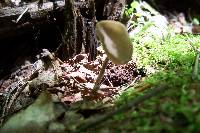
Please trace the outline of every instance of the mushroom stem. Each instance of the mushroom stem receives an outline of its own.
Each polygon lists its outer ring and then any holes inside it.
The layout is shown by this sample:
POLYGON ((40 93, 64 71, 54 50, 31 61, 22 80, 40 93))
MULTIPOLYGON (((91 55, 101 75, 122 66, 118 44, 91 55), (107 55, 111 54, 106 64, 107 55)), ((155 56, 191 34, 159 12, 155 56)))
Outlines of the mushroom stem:
POLYGON ((107 66, 109 60, 107 56, 102 65, 102 67, 98 76, 96 80, 95 84, 93 88, 93 92, 94 90, 95 92, 100 88, 101 82, 105 72, 105 70, 107 66))

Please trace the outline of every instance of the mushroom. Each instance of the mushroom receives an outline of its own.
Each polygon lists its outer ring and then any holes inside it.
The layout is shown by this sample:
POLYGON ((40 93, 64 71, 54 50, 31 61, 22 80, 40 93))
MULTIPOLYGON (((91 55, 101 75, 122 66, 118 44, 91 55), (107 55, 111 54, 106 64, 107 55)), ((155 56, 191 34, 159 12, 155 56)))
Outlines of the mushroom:
POLYGON ((108 20, 105 20, 98 22, 96 26, 96 30, 98 39, 100 40, 103 46, 103 48, 109 59, 115 64, 124 64, 131 60, 133 49, 128 33, 125 26, 121 23, 116 21, 108 20))
POLYGON ((101 81, 103 77, 105 70, 106 67, 109 60, 109 59, 115 64, 125 64, 132 59, 133 47, 130 40, 128 33, 125 26, 121 23, 116 21, 110 20, 102 20, 96 24, 96 30, 97 36, 99 40, 102 44, 103 48, 104 49, 107 56, 107 57, 103 63, 101 70, 98 76, 93 89, 95 90, 95 91, 99 89, 101 81))

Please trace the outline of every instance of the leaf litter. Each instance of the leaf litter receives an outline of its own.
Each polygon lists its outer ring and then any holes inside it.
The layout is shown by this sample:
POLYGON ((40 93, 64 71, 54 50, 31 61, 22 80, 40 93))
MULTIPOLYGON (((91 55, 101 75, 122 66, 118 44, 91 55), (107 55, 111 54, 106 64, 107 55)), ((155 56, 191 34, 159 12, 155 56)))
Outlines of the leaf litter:
MULTIPOLYGON (((99 54, 95 61, 88 61, 88 54, 79 54, 72 58, 67 60, 64 62, 60 62, 57 58, 52 56, 52 54, 47 50, 45 51, 50 53, 50 57, 38 58, 36 62, 32 63, 26 63, 25 65, 18 67, 18 69, 5 78, 1 80, 0 89, 1 110, 1 119, 5 120, 9 116, 27 107, 34 102, 37 97, 40 93, 42 91, 48 90, 51 94, 54 101, 59 102, 61 101, 64 105, 71 106, 73 109, 74 104, 78 104, 78 109, 76 108, 77 112, 81 113, 84 116, 89 116, 88 112, 92 112, 90 114, 101 112, 105 107, 95 104, 101 103, 105 105, 105 103, 109 104, 113 102, 113 100, 123 92, 127 85, 131 84, 138 76, 145 76, 145 71, 143 70, 137 69, 135 62, 133 60, 128 62, 126 65, 115 65, 110 61, 107 66, 100 88, 95 94, 92 89, 96 79, 99 73, 102 63, 107 56, 103 53, 99 54), (86 103, 86 105, 82 103, 86 103), (94 106, 94 108, 90 108, 94 106), (86 102, 83 101, 90 101, 86 102)), ((42 52, 41 55, 45 55, 42 52)))

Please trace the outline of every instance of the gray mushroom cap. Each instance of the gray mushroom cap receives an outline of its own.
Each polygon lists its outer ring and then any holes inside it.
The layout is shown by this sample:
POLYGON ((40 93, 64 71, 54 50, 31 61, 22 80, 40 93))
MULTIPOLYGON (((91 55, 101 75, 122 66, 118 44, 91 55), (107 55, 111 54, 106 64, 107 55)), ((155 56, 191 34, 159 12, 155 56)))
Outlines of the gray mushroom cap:
POLYGON ((103 46, 103 48, 108 57, 113 63, 118 64, 124 64, 131 60, 133 51, 133 47, 130 40, 128 33, 125 26, 121 23, 116 21, 110 20, 102 20, 96 24, 96 31, 98 39, 100 40, 103 46))

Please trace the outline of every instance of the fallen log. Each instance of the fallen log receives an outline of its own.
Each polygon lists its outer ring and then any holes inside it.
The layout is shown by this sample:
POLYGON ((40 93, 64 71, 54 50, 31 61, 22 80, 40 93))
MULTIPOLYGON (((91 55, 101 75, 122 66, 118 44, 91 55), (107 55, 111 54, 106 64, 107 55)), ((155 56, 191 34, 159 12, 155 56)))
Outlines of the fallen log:
POLYGON ((40 18, 45 15, 46 15, 47 12, 52 11, 53 11, 54 7, 54 4, 56 4, 56 8, 58 9, 59 8, 63 8, 65 4, 65 2, 63 1, 55 1, 57 2, 52 3, 54 2, 49 2, 43 3, 42 7, 39 7, 37 2, 33 2, 22 6, 16 7, 5 7, 0 9, 0 19, 4 18, 5 17, 12 17, 21 15, 21 14, 28 6, 29 10, 26 12, 30 14, 30 18, 34 19, 39 18, 40 18))
MULTIPOLYGON (((37 2, 33 2, 33 3, 28 4, 21 7, 5 7, 0 9, 0 39, 4 38, 18 34, 18 35, 23 33, 32 28, 33 25, 38 25, 46 22, 49 21, 48 17, 50 12, 53 12, 54 10, 54 4, 55 3, 51 2, 44 3, 42 7, 40 9, 37 2)), ((56 3, 57 9, 55 10, 60 10, 61 12, 64 8, 64 1, 57 1, 56 3)))
POLYGON ((8 7, 0 8, 0 50, 1 48, 0 57, 0 65, 0 76, 5 74, 5 70, 11 71, 10 70, 13 66, 17 66, 14 63, 21 64, 18 62, 23 61, 22 57, 28 57, 26 56, 34 57, 41 49, 45 48, 51 51, 56 51, 56 56, 64 61, 73 56, 80 53, 89 53, 89 60, 95 60, 97 53, 96 49, 99 43, 96 38, 95 27, 97 21, 102 20, 109 19, 116 20, 120 20, 123 4, 120 0, 75 0, 70 8, 70 4, 66 4, 65 3, 70 3, 71 0, 62 1, 50 2, 43 3, 42 7, 39 8, 37 2, 30 3, 19 7, 8 7))

